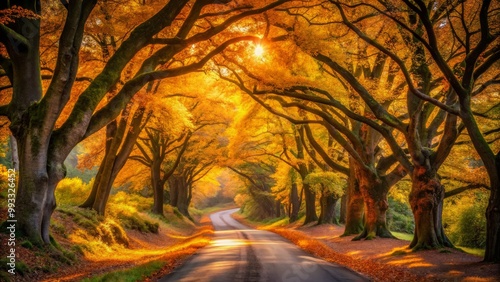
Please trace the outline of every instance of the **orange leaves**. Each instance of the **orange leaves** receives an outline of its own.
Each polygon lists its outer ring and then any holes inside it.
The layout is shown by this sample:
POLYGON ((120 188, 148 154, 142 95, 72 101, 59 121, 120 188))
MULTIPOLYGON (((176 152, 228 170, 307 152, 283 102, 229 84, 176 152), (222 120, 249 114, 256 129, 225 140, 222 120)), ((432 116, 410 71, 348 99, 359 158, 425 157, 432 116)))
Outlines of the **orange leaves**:
MULTIPOLYGON (((392 281, 396 282, 405 281, 421 281, 422 278, 401 269, 394 268, 393 266, 387 265, 370 260, 355 259, 349 255, 338 253, 336 252, 326 245, 318 240, 310 238, 299 231, 278 228, 278 229, 270 230, 286 238, 306 251, 314 255, 330 262, 339 264, 345 266, 369 276, 374 281, 392 281)), ((426 279, 426 281, 431 281, 431 279, 426 279)))
POLYGON ((15 5, 8 9, 0 10, 0 24, 4 24, 3 25, 15 22, 16 19, 22 18, 35 19, 39 18, 39 15, 27 9, 26 9, 15 5))

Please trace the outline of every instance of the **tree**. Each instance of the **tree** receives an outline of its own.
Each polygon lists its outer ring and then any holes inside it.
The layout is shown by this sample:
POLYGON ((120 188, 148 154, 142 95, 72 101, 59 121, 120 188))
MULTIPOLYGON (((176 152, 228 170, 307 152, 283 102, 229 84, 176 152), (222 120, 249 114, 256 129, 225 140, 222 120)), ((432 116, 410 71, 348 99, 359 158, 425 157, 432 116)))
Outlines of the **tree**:
MULTIPOLYGON (((7 50, 9 65, 13 67, 9 77, 14 87, 10 103, 0 107, 0 115, 9 117, 11 130, 19 143, 19 159, 20 165, 18 190, 16 202, 21 208, 17 210, 18 230, 27 236, 29 240, 38 245, 50 243, 49 233, 50 219, 56 205, 54 191, 57 184, 65 175, 64 160, 75 145, 115 119, 134 94, 148 82, 168 77, 178 76, 200 68, 215 55, 232 44, 244 40, 257 40, 257 37, 236 37, 235 33, 229 34, 222 32, 229 26, 248 16, 261 13, 285 2, 279 0, 261 8, 242 11, 237 7, 230 7, 222 12, 202 14, 202 8, 215 9, 218 3, 227 3, 216 1, 197 1, 188 8, 188 0, 170 1, 149 18, 133 29, 111 57, 105 66, 79 96, 70 114, 59 127, 55 126, 71 96, 79 66, 79 56, 87 20, 97 4, 96 0, 62 2, 68 13, 60 36, 57 61, 50 84, 44 93, 41 81, 40 56, 39 46, 41 33, 39 17, 19 18, 12 22, 0 25, 0 40, 7 50), (153 42, 164 46, 146 58, 133 77, 123 85, 109 102, 97 111, 97 107, 105 95, 115 86, 127 64, 147 46, 153 42), (189 64, 182 66, 167 63, 190 46, 211 45, 207 40, 220 34, 220 45, 216 47, 203 47, 207 52, 194 57, 189 64), (168 28, 167 36, 174 36, 165 38, 161 32, 168 28)), ((15 5, 38 15, 42 12, 41 1, 15 1, 1 2, 0 9, 8 9, 15 5)))
POLYGON ((113 184, 118 174, 124 166, 130 154, 139 135, 150 117, 144 117, 145 109, 143 106, 139 106, 134 112, 133 117, 129 119, 129 113, 132 105, 129 104, 122 112, 119 122, 113 121, 106 126, 106 138, 105 153, 97 174, 90 194, 86 201, 80 205, 80 207, 94 209, 99 215, 104 215, 106 206, 111 190, 113 184), (127 128, 127 121, 131 119, 129 126, 127 128))
POLYGON ((136 160, 150 168, 151 178, 151 184, 154 194, 154 203, 152 209, 153 213, 163 215, 164 191, 165 184, 172 175, 177 167, 186 149, 192 133, 188 131, 177 137, 167 135, 157 129, 151 128, 146 128, 145 132, 147 137, 141 138, 136 144, 142 154, 140 155, 129 157, 133 160, 136 160), (170 167, 165 164, 166 157, 175 151, 173 164, 170 167))

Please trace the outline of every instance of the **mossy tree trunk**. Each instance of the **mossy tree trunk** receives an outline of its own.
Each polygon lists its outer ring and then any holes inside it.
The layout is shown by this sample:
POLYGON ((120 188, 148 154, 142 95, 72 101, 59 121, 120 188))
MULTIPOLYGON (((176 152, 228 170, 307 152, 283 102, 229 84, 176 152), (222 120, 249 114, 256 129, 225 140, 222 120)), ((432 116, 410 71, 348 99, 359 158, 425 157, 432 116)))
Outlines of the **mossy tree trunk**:
POLYGON ((496 173, 497 177, 491 180, 491 189, 490 196, 486 212, 487 231, 486 236, 486 250, 484 260, 488 262, 500 262, 500 180, 500 152, 498 152, 495 159, 496 165, 496 173))
POLYGON ((416 166, 413 172, 412 179, 412 188, 410 194, 410 204, 415 220, 415 230, 414 237, 410 245, 414 250, 425 249, 434 249, 442 247, 451 247, 453 246, 444 233, 444 229, 442 223, 442 212, 444 196, 444 188, 441 184, 435 171, 424 166, 416 166))
POLYGON ((359 168, 356 173, 359 184, 359 189, 362 195, 365 207, 365 215, 362 233, 357 236, 353 240, 367 239, 368 240, 378 237, 387 238, 394 238, 393 236, 387 227, 386 218, 386 213, 388 209, 388 201, 387 196, 389 189, 389 185, 374 172, 363 168, 359 168))
MULTIPOLYGON (((68 7, 68 14, 76 18, 66 21, 66 27, 73 27, 72 30, 65 29, 62 34, 65 38, 61 40, 58 59, 58 64, 54 72, 55 78, 44 96, 42 92, 39 49, 40 41, 40 18, 19 18, 5 25, 0 32, 0 39, 7 51, 12 69, 5 70, 13 88, 11 103, 0 107, 0 115, 7 116, 11 122, 10 129, 18 144, 19 167, 15 218, 17 222, 17 230, 24 235, 35 245, 50 244, 50 218, 56 206, 54 191, 57 184, 65 175, 64 160, 69 153, 67 145, 60 148, 55 147, 53 143, 53 128, 62 108, 69 99, 69 94, 76 71, 73 67, 77 65, 78 59, 74 54, 69 54, 67 47, 71 46, 78 50, 83 36, 83 24, 97 1, 73 1, 68 7)), ((36 15, 41 13, 41 1, 20 1, 14 0, 0 2, 0 9, 8 9, 16 6, 28 10, 36 15)))
POLYGON ((346 193, 347 202, 345 230, 342 236, 356 235, 361 233, 363 229, 364 203, 363 198, 359 189, 359 183, 356 176, 353 160, 349 160, 349 170, 348 187, 346 193))

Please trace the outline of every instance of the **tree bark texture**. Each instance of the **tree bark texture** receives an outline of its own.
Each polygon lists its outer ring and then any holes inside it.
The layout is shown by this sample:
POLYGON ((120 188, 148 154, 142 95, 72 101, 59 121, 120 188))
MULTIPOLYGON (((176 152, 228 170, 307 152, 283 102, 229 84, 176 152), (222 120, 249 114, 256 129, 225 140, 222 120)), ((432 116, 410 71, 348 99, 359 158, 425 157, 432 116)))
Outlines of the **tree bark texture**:
POLYGON ((352 160, 350 160, 349 168, 350 172, 348 182, 347 195, 346 193, 347 202, 345 230, 343 236, 347 236, 351 235, 360 234, 363 230, 364 203, 362 195, 359 189, 359 185, 352 160))
POLYGON ((415 166, 412 177, 412 187, 409 198, 410 204, 415 220, 415 230, 414 237, 409 247, 415 250, 424 249, 434 249, 442 247, 454 247, 444 233, 444 229, 442 225, 442 212, 444 196, 444 189, 439 180, 435 171, 424 166, 415 166))
POLYGON ((389 189, 389 187, 385 181, 379 177, 373 172, 363 168, 359 168, 356 173, 359 184, 359 189, 363 197, 365 208, 364 228, 361 234, 354 238, 354 240, 366 239, 369 240, 376 237, 389 238, 394 238, 393 236, 387 227, 386 218, 386 214, 388 207, 388 201, 387 196, 389 189))

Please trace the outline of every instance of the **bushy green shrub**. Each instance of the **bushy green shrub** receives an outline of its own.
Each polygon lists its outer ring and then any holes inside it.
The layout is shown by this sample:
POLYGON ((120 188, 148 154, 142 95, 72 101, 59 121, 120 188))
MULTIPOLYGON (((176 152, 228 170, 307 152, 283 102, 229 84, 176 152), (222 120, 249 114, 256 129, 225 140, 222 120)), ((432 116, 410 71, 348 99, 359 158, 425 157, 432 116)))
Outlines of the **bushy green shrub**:
POLYGON ((395 200, 391 197, 389 197, 389 208, 387 212, 387 221, 389 229, 392 231, 408 233, 412 234, 414 230, 414 218, 408 203, 405 203, 395 200))
POLYGON ((128 214, 130 213, 119 213, 117 216, 120 220, 124 227, 129 229, 136 230, 146 233, 158 233, 159 228, 159 224, 142 218, 140 216, 138 213, 134 213, 128 214))
POLYGON ((455 245, 474 248, 484 248, 486 239, 486 222, 485 213, 488 196, 486 191, 468 191, 457 196, 446 198, 443 213, 443 219, 445 231, 449 238, 455 245))
POLYGON ((468 247, 484 248, 486 241, 486 219, 484 215, 484 207, 480 205, 475 205, 465 209, 459 216, 457 228, 454 237, 457 245, 468 247))

